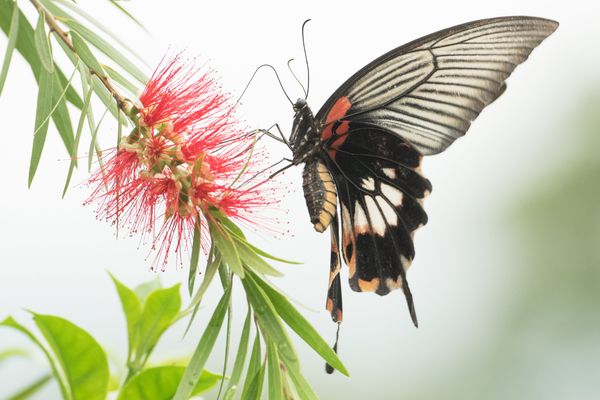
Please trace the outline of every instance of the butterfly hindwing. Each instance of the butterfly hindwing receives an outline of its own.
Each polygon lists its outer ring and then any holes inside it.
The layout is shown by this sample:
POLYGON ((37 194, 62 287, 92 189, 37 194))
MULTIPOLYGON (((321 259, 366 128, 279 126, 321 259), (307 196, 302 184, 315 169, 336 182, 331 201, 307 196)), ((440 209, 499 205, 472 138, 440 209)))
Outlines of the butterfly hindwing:
POLYGON ((344 136, 338 136, 335 127, 332 138, 345 137, 344 141, 330 147, 328 164, 337 188, 340 205, 342 225, 342 253, 349 268, 350 287, 356 291, 373 291, 382 296, 394 289, 403 288, 415 324, 414 306, 405 274, 414 257, 413 232, 427 222, 427 216, 422 207, 422 201, 431 191, 430 182, 419 173, 422 156, 410 144, 398 137, 380 129, 360 124, 350 123, 344 136))

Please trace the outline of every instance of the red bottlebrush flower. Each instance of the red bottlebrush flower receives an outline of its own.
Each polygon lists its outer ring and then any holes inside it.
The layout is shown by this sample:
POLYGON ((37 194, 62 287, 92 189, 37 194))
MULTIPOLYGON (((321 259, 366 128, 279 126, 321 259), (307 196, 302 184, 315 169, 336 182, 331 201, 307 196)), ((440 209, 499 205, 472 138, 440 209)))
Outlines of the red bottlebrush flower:
POLYGON ((254 163, 250 158, 253 148, 253 140, 241 130, 234 116, 234 109, 227 95, 222 92, 212 72, 203 71, 177 55, 168 61, 164 60, 154 73, 139 98, 140 107, 131 113, 137 125, 128 136, 123 138, 102 167, 90 177, 89 184, 95 188, 87 202, 99 204, 98 216, 112 222, 127 225, 132 232, 140 232, 151 240, 153 248, 157 250, 157 259, 162 259, 163 269, 171 251, 179 257, 182 250, 186 250, 196 227, 205 229, 208 210, 215 207, 228 216, 250 222, 252 210, 273 203, 260 194, 263 181, 246 188, 235 187, 236 182, 242 182, 252 176, 254 163))

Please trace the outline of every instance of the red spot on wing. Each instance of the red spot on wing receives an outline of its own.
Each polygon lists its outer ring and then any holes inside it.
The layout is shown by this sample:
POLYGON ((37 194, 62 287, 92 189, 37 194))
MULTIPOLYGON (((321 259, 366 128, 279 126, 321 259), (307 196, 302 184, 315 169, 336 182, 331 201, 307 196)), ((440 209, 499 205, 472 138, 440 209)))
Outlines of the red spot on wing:
MULTIPOLYGON (((322 140, 326 140, 330 138, 333 133, 332 128, 333 122, 343 118, 347 111, 351 108, 352 104, 348 97, 344 96, 338 99, 334 104, 327 115, 325 122, 325 127, 321 135, 322 140)), ((347 132, 347 126, 346 129, 347 132)))

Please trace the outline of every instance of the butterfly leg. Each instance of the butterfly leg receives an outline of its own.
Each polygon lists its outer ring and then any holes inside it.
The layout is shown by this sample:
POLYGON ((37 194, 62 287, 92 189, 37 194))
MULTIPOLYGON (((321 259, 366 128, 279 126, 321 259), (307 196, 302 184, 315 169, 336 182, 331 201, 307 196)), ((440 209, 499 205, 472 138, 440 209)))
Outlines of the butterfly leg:
POLYGON ((251 135, 262 134, 263 136, 267 136, 279 142, 284 144, 291 149, 291 146, 288 141, 285 137, 277 122, 267 129, 257 129, 253 130, 248 134, 251 135), (273 134, 271 131, 274 127, 277 131, 278 135, 273 134))
POLYGON ((330 228, 331 232, 331 258, 330 265, 329 286, 327 296, 326 308, 331 315, 333 321, 339 323, 343 320, 343 315, 342 298, 340 273, 341 267, 341 261, 339 251, 339 226, 337 216, 336 214, 332 220, 330 228))

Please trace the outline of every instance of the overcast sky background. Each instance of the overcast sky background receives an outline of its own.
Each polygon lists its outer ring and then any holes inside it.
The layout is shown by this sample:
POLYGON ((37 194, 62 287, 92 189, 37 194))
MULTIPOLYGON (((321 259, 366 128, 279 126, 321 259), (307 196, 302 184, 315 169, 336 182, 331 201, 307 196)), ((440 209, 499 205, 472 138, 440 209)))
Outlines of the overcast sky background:
MULTIPOLYGON (((340 355, 353 377, 325 376, 321 360, 303 344, 298 344, 304 370, 322 398, 432 398, 432 387, 447 387, 450 374, 464 395, 475 378, 460 367, 480 354, 500 345, 495 335, 505 316, 518 311, 511 308, 516 283, 525 278, 514 243, 520 228, 505 224, 507 212, 520 203, 550 171, 567 168, 576 156, 570 123, 588 94, 600 85, 599 2, 500 1, 402 2, 367 1, 240 2, 132 1, 125 5, 148 27, 150 37, 102 2, 79 2, 146 58, 154 67, 169 48, 184 49, 218 70, 225 88, 238 96, 257 65, 270 62, 278 68, 293 99, 302 93, 284 67, 288 58, 297 58, 297 73, 304 78, 300 26, 309 17, 306 36, 311 72, 310 104, 314 112, 347 77, 376 57, 401 44, 437 30, 475 19, 507 15, 532 15, 558 20, 561 25, 509 79, 506 93, 482 113, 466 135, 443 154, 426 159, 422 169, 434 186, 425 206, 429 216, 429 225, 416 234, 416 259, 408 274, 421 327, 414 329, 400 291, 383 297, 344 290, 344 321, 341 332, 340 355)), ((3 182, 0 201, 0 320, 9 314, 27 322, 27 309, 64 316, 86 329, 116 355, 125 353, 126 334, 118 300, 106 270, 131 286, 156 277, 145 260, 149 247, 138 246, 139 238, 116 238, 112 226, 96 220, 92 208, 81 205, 88 194, 84 187, 72 187, 65 200, 60 197, 68 165, 62 143, 52 126, 33 188, 26 189, 37 89, 30 70, 20 55, 15 55, 1 99, 3 182)), ((305 263, 300 266, 280 266, 285 276, 274 283, 301 304, 307 317, 329 341, 336 331, 324 309, 329 260, 329 233, 317 234, 310 225, 301 189, 301 168, 290 170, 280 181, 286 195, 282 205, 291 234, 279 239, 253 234, 257 243, 274 254, 305 263)), ((588 377, 598 376, 598 363, 571 375, 559 368, 543 374, 545 364, 531 362, 531 378, 516 385, 512 379, 501 385, 510 394, 527 394, 519 398, 562 398, 573 389, 579 390, 579 399, 598 398, 600 390, 588 377)), ((264 70, 252 84, 240 113, 250 127, 267 127, 277 121, 287 135, 294 113, 271 75, 264 70)), ((37 367, 25 362, 0 368, 0 395, 30 380, 26 371, 42 371, 46 368, 40 355, 37 367)), ((196 344, 189 337, 181 344, 179 332, 172 332, 159 346, 154 359, 184 355, 196 344)), ((171 267, 159 274, 165 285, 185 281, 188 271, 171 267)), ((212 289, 205 301, 206 307, 196 324, 201 328, 220 293, 212 289)), ((0 347, 26 343, 17 335, 0 329, 0 347)), ((100 144, 113 145, 116 133, 112 122, 102 127, 100 144)), ((480 383, 501 378, 488 364, 482 362, 480 383)), ((273 141, 267 144, 274 160, 289 155, 285 147, 273 141)), ((237 293, 234 326, 241 325, 244 313, 242 296, 237 293)), ((220 370, 221 359, 216 356, 209 361, 212 370, 220 370)), ((534 341, 549 333, 542 329, 531 332, 534 341)), ((85 181, 86 171, 80 170, 71 182, 85 181)), ((41 398, 53 398, 50 387, 41 398)), ((0 37, 1 55, 7 39, 0 37)), ((19 1, 24 10, 32 7, 25 1, 19 1)))

